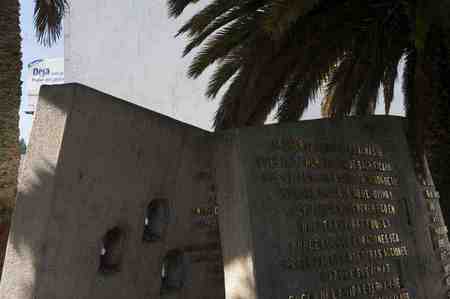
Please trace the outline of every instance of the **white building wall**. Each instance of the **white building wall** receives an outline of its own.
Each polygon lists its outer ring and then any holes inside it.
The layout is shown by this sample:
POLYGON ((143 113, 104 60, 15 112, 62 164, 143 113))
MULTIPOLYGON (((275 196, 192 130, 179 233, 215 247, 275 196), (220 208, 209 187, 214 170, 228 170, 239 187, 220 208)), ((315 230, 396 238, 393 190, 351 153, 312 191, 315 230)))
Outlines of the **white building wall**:
POLYGON ((179 19, 168 19, 166 0, 126 0, 122 1, 100 0, 70 0, 70 13, 65 19, 65 81, 82 83, 112 95, 205 129, 210 129, 218 101, 208 101, 204 95, 209 75, 207 74, 196 80, 188 79, 186 73, 192 56, 181 59, 182 50, 186 42, 183 38, 174 38, 174 35, 181 26, 198 7, 191 8, 179 19))
MULTIPOLYGON (((187 78, 186 73, 193 56, 181 57, 186 41, 183 37, 174 38, 175 33, 193 13, 201 8, 200 4, 188 8, 179 19, 168 18, 167 0, 70 0, 70 13, 65 19, 65 83, 78 82, 152 110, 204 129, 211 129, 213 119, 220 97, 213 101, 208 100, 204 95, 212 69, 207 70, 201 77, 195 80, 187 78)), ((320 118, 320 101, 313 103, 304 114, 303 119, 320 118)), ((198 1, 203 5, 209 1, 198 1)))

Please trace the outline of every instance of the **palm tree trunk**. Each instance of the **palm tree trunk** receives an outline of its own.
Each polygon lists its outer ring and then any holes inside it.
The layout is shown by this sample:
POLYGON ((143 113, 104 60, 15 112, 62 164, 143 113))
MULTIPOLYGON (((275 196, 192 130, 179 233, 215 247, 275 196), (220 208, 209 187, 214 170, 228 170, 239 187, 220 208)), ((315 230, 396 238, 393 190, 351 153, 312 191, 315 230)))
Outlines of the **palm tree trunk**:
POLYGON ((0 3, 0 266, 2 266, 8 236, 10 219, 16 196, 18 168, 20 159, 18 140, 19 129, 18 128, 21 87, 20 74, 22 66, 20 45, 21 41, 19 22, 19 10, 20 6, 18 0, 1 0, 0 3))

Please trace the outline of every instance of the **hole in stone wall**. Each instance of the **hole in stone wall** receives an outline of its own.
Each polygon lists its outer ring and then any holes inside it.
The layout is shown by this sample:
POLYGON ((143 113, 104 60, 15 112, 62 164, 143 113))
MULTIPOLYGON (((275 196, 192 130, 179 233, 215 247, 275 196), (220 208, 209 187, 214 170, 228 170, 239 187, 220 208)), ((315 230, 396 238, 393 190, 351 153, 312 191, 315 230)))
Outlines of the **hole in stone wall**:
POLYGON ((102 245, 101 249, 100 256, 99 272, 103 274, 110 274, 115 273, 120 271, 122 257, 123 253, 124 239, 124 234, 122 230, 117 226, 106 232, 102 239, 102 245))
POLYGON ((179 290, 183 287, 184 283, 185 275, 185 266, 184 255, 180 250, 176 249, 168 252, 164 258, 161 269, 161 294, 162 294, 179 290))
POLYGON ((169 212, 168 203, 167 199, 153 199, 147 207, 145 215, 144 224, 143 241, 148 242, 152 242, 160 240, 163 238, 166 231, 169 219, 169 212))

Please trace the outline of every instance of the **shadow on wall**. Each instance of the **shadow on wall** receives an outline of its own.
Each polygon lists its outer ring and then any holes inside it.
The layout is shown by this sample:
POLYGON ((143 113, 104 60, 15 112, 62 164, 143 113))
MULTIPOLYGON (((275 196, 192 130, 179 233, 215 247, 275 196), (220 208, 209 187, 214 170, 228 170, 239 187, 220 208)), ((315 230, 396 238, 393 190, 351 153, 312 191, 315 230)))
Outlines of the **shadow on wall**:
POLYGON ((47 213, 48 209, 42 207, 38 201, 47 191, 53 183, 54 177, 55 167, 47 161, 41 161, 42 166, 31 171, 27 169, 23 168, 19 180, 19 185, 15 210, 13 214, 12 223, 9 236, 6 254, 5 265, 2 275, 0 291, 0 298, 34 298, 32 297, 36 292, 36 288, 39 284, 39 271, 42 271, 43 261, 38 259, 36 252, 41 252, 47 249, 41 245, 40 239, 45 237, 45 230, 48 216, 42 213, 47 213), (11 294, 9 288, 14 288, 13 294, 11 294), (19 277, 16 273, 20 273, 19 277))
MULTIPOLYGON (((152 291, 152 298, 193 298, 184 294, 196 294, 182 285, 193 281, 190 277, 181 283, 180 258, 190 242, 170 243, 171 248, 165 248, 166 243, 159 242, 153 246, 145 246, 146 254, 153 255, 159 260, 147 264, 141 272, 129 275, 128 270, 108 278, 98 275, 95 271, 103 273, 117 272, 122 257, 111 253, 105 247, 105 254, 100 254, 102 234, 92 233, 88 236, 84 233, 92 228, 89 223, 103 223, 95 218, 99 215, 108 219, 111 215, 108 206, 103 204, 113 196, 103 196, 105 192, 116 192, 118 188, 113 188, 104 181, 92 190, 90 184, 78 183, 84 178, 76 171, 85 157, 82 153, 71 158, 71 153, 60 152, 62 142, 67 147, 76 146, 77 138, 62 136, 71 130, 64 122, 66 108, 59 99, 69 98, 66 93, 76 92, 76 88, 62 88, 48 94, 49 100, 44 96, 38 109, 30 145, 20 179, 18 197, 8 247, 4 274, 0 286, 0 299, 58 298, 61 293, 72 291, 83 294, 78 298, 93 298, 100 294, 97 298, 128 298, 116 285, 123 283, 130 289, 147 279, 139 278, 148 275, 147 287, 152 291), (84 201, 89 208, 99 208, 95 214, 78 209, 84 204, 73 200, 84 201), (103 199, 99 204, 88 204, 93 191, 96 199, 103 199), (72 215, 83 215, 83 222, 80 226, 79 219, 67 219, 72 215), (183 252, 164 252, 176 247, 183 252), (64 167, 63 177, 59 177, 60 167, 64 167), (89 244, 88 248, 81 248, 80 244, 89 244), (175 293, 170 290, 184 288, 175 293), (50 246, 62 243, 66 246, 50 246), (126 280, 117 280, 126 276, 126 280)), ((166 228, 167 222, 154 220, 167 218, 167 203, 159 200, 148 206, 146 201, 138 205, 127 192, 122 198, 127 198, 129 203, 120 205, 120 209, 143 211, 147 206, 147 220, 144 228, 138 214, 135 227, 144 229, 139 233, 134 232, 136 242, 151 242, 160 239, 166 228)), ((227 299, 252 299, 254 291, 248 252, 238 253, 236 257, 228 260, 224 267, 240 273, 227 278, 233 279, 227 299)), ((209 275, 217 276, 217 266, 213 270, 203 262, 213 257, 200 251, 186 254, 191 259, 205 259, 195 263, 195 268, 204 273, 185 271, 189 275, 197 275, 195 288, 215 288, 214 279, 206 279, 209 275)), ((189 198, 195 203, 203 193, 180 185, 181 191, 175 193, 180 201, 189 198)), ((138 266, 143 264, 142 254, 125 251, 126 265, 138 266)), ((110 231, 94 228, 106 232, 104 246, 110 240, 119 240, 116 244, 121 244, 118 232, 109 222, 104 224, 110 231)), ((174 217, 189 213, 191 205, 183 203, 174 217)), ((126 177, 127 169, 121 168, 119 174, 113 176, 115 184, 120 184, 119 178, 126 177)), ((98 146, 98 153, 104 161, 112 158, 101 155, 111 149, 98 146)), ((183 173, 194 175, 197 168, 186 165, 183 173)), ((120 138, 110 136, 110 144, 124 141, 120 138)), ((124 163, 108 165, 108 170, 113 171, 124 163)), ((104 174, 104 170, 100 165, 96 174, 98 179, 104 174)), ((153 163, 158 169, 171 162, 153 163)), ((206 235, 198 239, 198 243, 210 241, 206 235)), ((146 197, 148 193, 144 189, 136 198, 146 197)), ((195 152, 194 158, 199 153, 196 146, 187 150, 195 152)), ((117 151, 113 158, 121 159, 121 153, 117 151)), ((223 289, 223 277, 221 283, 216 286, 223 289)), ((127 139, 136 143, 139 138, 127 139)), ((197 296, 203 299, 211 299, 206 296, 197 296)), ((159 154, 159 147, 152 154, 159 154)), ((93 136, 90 130, 86 136, 93 136)), ((161 130, 165 135, 170 132, 161 130)), ((99 97, 96 92, 92 96, 99 97)), ((190 231, 184 227, 182 231, 190 231)), ((187 235, 187 239, 194 237, 187 235)))
MULTIPOLYGON (((17 209, 13 217, 13 223, 8 244, 6 265, 2 283, 0 298, 5 299, 4 294, 8 293, 8 298, 33 298, 44 292, 43 287, 48 287, 45 276, 52 270, 51 263, 46 257, 52 249, 45 246, 45 239, 50 237, 47 230, 51 208, 42 206, 37 200, 43 196, 53 186, 55 169, 49 162, 44 162, 42 167, 31 172, 26 170, 22 175, 22 182, 19 189, 17 205, 17 209)), ((242 252, 224 265, 228 289, 226 293, 226 299, 244 299, 255 298, 255 283, 251 276, 252 271, 250 253, 242 252)), ((163 272, 161 274, 161 287, 167 286, 171 287, 172 282, 170 278, 172 274, 163 272)), ((159 298, 176 298, 169 292, 162 292, 159 298)), ((170 265, 166 265, 166 271, 170 271, 170 265)), ((53 273, 57 275, 66 275, 63 273, 53 273)))
MULTIPOLYGON (((1 246, 0 251, 0 272, 2 271, 5 255, 6 248, 8 240, 10 226, 11 224, 11 220, 9 216, 12 213, 10 213, 8 208, 2 207, 3 210, 0 213, 2 217, 0 225, 0 242, 1 246)), ((0 274, 0 281, 1 279, 1 273, 0 274)))

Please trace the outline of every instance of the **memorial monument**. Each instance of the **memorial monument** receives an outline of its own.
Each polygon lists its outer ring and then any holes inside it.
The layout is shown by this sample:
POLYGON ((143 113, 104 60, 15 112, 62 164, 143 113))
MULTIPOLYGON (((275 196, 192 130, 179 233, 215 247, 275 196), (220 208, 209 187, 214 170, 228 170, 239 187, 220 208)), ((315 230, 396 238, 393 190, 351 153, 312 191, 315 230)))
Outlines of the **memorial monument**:
POLYGON ((212 175, 212 151, 209 133, 78 84, 42 87, 21 180, 0 288, 0 299, 72 299, 166 298, 219 299, 224 297, 223 270, 218 229, 215 212, 215 185, 212 175))
POLYGON ((41 92, 30 144, 19 187, 19 191, 0 289, 0 299, 162 298, 237 299, 327 299, 350 298, 399 299, 448 299, 450 284, 450 248, 439 205, 439 195, 434 188, 430 174, 416 177, 401 118, 383 116, 334 120, 319 120, 241 129, 212 133, 193 127, 78 84, 67 84, 62 86, 44 87, 41 92))
POLYGON ((373 298, 379 299, 448 298, 450 282, 450 246, 438 201, 439 197, 428 174, 419 181, 414 174, 413 163, 405 135, 403 118, 381 116, 376 117, 307 121, 293 124, 250 128, 222 133, 216 162, 221 234, 225 269, 226 299, 250 298, 267 299, 277 298, 300 299, 373 298))

